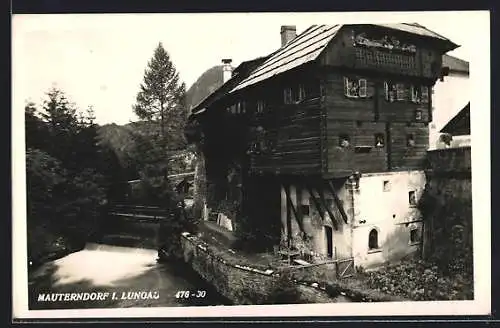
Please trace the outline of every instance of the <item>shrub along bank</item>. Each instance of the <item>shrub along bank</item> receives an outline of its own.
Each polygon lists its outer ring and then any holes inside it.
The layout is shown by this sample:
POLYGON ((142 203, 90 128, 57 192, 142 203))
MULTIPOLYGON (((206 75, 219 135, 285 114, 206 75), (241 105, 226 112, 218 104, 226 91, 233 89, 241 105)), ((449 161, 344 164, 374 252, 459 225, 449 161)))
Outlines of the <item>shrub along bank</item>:
POLYGON ((473 276, 458 273, 447 275, 440 271, 437 265, 420 260, 408 260, 398 264, 388 266, 381 270, 369 272, 363 272, 358 274, 359 278, 369 287, 387 294, 403 297, 414 300, 469 300, 473 299, 473 276))

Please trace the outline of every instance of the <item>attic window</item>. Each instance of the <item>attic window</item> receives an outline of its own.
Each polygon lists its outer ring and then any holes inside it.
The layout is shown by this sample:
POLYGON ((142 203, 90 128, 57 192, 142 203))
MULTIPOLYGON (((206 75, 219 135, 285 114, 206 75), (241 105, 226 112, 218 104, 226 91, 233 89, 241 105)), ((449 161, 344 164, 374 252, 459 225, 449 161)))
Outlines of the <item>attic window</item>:
POLYGON ((365 79, 354 79, 346 77, 344 77, 344 93, 346 97, 353 98, 366 98, 367 96, 367 80, 365 79))
POLYGON ((339 147, 345 148, 349 147, 350 143, 350 139, 348 135, 344 134, 340 134, 342 135, 339 135, 339 147))
POLYGON ((384 134, 378 133, 376 134, 375 135, 375 147, 379 148, 383 148, 385 144, 385 139, 384 134))

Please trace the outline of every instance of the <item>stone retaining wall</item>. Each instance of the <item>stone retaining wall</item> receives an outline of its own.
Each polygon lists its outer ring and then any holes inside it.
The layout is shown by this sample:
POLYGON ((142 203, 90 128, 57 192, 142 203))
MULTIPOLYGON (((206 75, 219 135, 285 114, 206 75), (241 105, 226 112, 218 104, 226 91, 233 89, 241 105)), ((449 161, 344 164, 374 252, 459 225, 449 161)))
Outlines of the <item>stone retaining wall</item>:
MULTIPOLYGON (((271 270, 264 271, 245 266, 229 263, 226 260, 211 253, 206 244, 196 237, 187 233, 183 233, 181 240, 183 251, 183 258, 201 278, 212 285, 221 295, 236 304, 263 304, 258 301, 265 299, 273 290, 280 277, 278 273, 271 270)), ((296 285, 300 295, 296 303, 321 303, 338 302, 338 300, 330 297, 323 291, 318 288, 302 285, 296 285)))

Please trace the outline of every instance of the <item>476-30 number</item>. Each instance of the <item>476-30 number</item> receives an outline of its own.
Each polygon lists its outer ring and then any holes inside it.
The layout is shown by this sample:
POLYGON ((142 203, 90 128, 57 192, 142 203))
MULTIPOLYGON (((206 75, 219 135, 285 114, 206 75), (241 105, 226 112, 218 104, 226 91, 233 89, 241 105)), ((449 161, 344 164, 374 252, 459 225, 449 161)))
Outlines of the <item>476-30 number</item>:
POLYGON ((191 292, 187 290, 185 291, 178 291, 175 296, 177 298, 188 298, 192 297, 197 298, 204 298, 206 295, 206 291, 202 290, 198 290, 195 292, 191 293, 191 292))

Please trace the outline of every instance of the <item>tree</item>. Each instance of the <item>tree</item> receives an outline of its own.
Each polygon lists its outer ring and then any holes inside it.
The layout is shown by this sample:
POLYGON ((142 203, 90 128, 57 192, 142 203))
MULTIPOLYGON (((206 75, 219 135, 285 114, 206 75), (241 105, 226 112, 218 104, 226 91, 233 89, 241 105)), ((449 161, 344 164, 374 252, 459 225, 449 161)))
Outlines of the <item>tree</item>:
POLYGON ((183 134, 183 130, 186 118, 185 101, 185 84, 180 82, 178 74, 168 54, 163 47, 162 43, 160 42, 146 68, 141 86, 136 98, 136 103, 133 107, 134 113, 141 119, 151 122, 157 122, 159 126, 159 138, 161 143, 161 147, 165 150, 169 148, 177 148, 184 145, 183 134))

